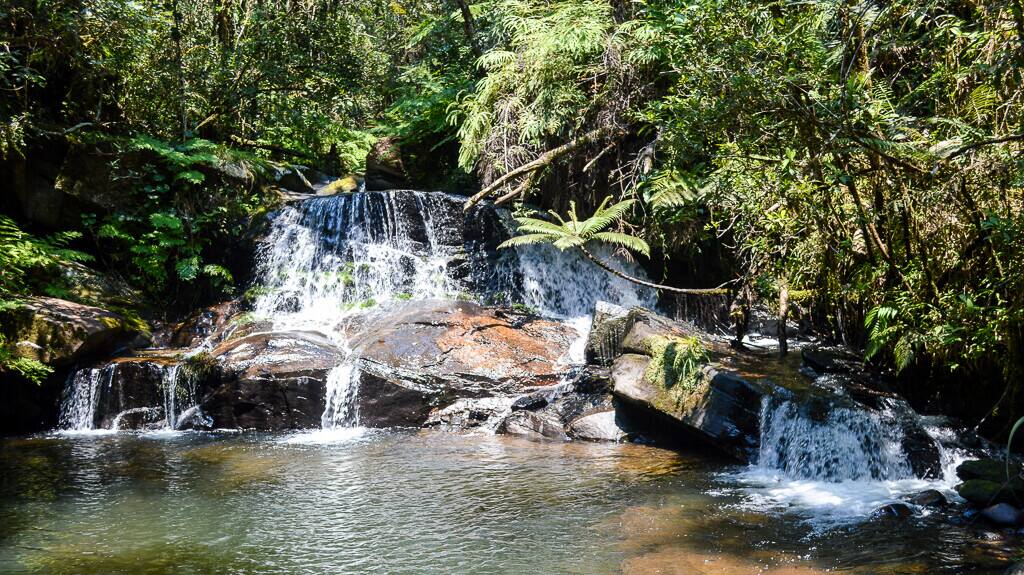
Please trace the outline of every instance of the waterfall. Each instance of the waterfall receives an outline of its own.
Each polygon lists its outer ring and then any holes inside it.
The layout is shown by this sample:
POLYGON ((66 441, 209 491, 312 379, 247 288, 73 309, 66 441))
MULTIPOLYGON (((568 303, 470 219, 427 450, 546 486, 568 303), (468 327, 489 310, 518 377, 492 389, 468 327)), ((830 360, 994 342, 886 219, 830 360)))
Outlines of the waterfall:
POLYGON ((943 430, 928 425, 900 398, 880 398, 877 409, 870 409, 832 397, 818 397, 797 401, 789 397, 776 396, 763 398, 760 415, 760 446, 757 463, 739 472, 727 474, 731 481, 738 481, 746 506, 762 511, 778 511, 800 515, 814 528, 825 530, 869 517, 879 508, 927 489, 937 489, 953 500, 958 497, 952 487, 958 482, 954 469, 966 454, 954 448, 946 449, 938 439, 943 430), (931 480, 918 477, 907 451, 907 439, 933 441, 939 452, 940 477, 931 480))
POLYGON ((850 480, 895 480, 913 477, 913 472, 902 446, 903 431, 890 407, 877 412, 850 407, 810 404, 800 404, 788 399, 777 399, 767 396, 762 401, 760 420, 760 446, 758 464, 764 468, 778 471, 790 478, 836 482, 850 480))
POLYGON ((327 392, 326 399, 326 407, 321 419, 321 426, 325 429, 341 427, 348 427, 359 426, 358 410, 355 404, 355 399, 358 388, 358 374, 354 363, 347 362, 329 372, 326 383, 327 392))
POLYGON ((440 242, 439 238, 451 222, 439 216, 459 207, 456 202, 446 196, 415 192, 395 193, 369 192, 316 198, 285 208, 275 217, 269 239, 260 253, 257 266, 262 285, 254 307, 257 316, 274 318, 275 327, 288 328, 320 327, 329 336, 335 335, 338 319, 392 300, 441 298, 456 294, 461 286, 448 272, 461 252, 461 245, 440 242))
POLYGON ((127 367, 122 363, 114 362, 104 366, 77 370, 67 380, 61 403, 58 428, 65 431, 86 431, 103 429, 120 430, 128 416, 144 416, 140 421, 147 427, 174 430, 193 417, 201 417, 196 408, 198 402, 197 383, 189 370, 183 369, 180 364, 166 365, 155 361, 147 362, 140 361, 127 367), (140 392, 140 387, 156 390, 156 397, 150 392, 140 392))
MULTIPOLYGON (((464 197, 441 193, 394 191, 386 192, 359 192, 309 199, 283 208, 274 216, 267 240, 262 244, 257 258, 255 316, 272 320, 275 329, 308 329, 322 332, 350 356, 328 374, 324 428, 355 425, 359 421, 354 403, 358 392, 358 369, 351 355, 351 343, 363 322, 357 319, 387 306, 410 300, 472 298, 484 303, 522 304, 539 315, 568 322, 580 334, 567 359, 580 364, 596 301, 607 300, 626 306, 654 306, 655 292, 604 272, 574 251, 560 251, 550 246, 532 246, 496 251, 497 244, 515 233, 509 212, 483 206, 464 215, 464 197)), ((627 272, 643 277, 643 270, 634 264, 619 264, 611 251, 597 247, 596 254, 627 272)))
POLYGON ((78 370, 72 373, 66 383, 59 416, 59 429, 73 431, 83 431, 95 429, 100 395, 103 385, 111 386, 118 365, 112 364, 101 368, 90 368, 78 370))
POLYGON ((194 375, 189 369, 182 369, 182 364, 175 364, 164 368, 161 386, 163 391, 164 402, 165 428, 172 430, 180 429, 181 424, 196 415, 196 410, 199 399, 197 395, 197 383, 194 375))

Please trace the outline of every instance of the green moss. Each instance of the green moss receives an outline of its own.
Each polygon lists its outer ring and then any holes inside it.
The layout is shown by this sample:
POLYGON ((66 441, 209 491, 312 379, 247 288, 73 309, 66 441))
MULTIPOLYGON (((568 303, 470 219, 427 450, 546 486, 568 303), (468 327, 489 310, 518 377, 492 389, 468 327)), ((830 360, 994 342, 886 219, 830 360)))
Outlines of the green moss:
POLYGON ((647 382, 663 390, 679 390, 688 393, 697 388, 702 375, 702 368, 709 358, 703 342, 696 336, 686 338, 658 335, 654 335, 646 339, 643 344, 651 359, 643 375, 647 382))
POLYGON ((211 377, 217 370, 218 364, 215 358, 208 352, 203 351, 184 358, 181 365, 186 378, 193 381, 202 381, 211 377))

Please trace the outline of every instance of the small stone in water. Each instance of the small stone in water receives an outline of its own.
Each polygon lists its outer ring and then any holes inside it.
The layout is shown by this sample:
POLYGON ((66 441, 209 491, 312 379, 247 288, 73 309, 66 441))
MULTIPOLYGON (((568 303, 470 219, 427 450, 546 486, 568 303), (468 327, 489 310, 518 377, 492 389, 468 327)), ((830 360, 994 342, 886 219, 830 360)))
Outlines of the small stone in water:
POLYGON ((908 502, 914 505, 925 507, 945 507, 948 503, 947 499, 939 490, 929 489, 916 494, 912 496, 908 499, 908 502))
POLYGON ((981 511, 981 516, 990 522, 999 526, 1015 526, 1024 524, 1024 513, 1009 504, 1004 503, 1000 503, 989 507, 981 511))
POLYGON ((913 511, 907 504, 895 502, 897 503, 893 503, 887 504, 875 510, 872 516, 879 517, 891 517, 904 518, 913 515, 913 511))

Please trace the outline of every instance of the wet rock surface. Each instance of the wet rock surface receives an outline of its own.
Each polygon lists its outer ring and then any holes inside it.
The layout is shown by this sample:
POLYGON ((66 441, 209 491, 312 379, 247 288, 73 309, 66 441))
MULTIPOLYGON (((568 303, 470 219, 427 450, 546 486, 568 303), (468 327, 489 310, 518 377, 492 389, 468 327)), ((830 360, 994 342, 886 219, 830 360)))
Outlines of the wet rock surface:
POLYGON ((213 428, 240 428, 266 430, 298 429, 319 427, 325 404, 325 385, 327 373, 341 361, 340 351, 323 335, 313 332, 272 332, 255 334, 221 344, 211 353, 217 360, 223 373, 220 385, 203 398, 199 408, 209 417, 213 428))
POLYGON ((563 324, 534 317, 513 315, 467 302, 437 302, 417 303, 374 319, 372 325, 364 328, 367 334, 354 349, 359 373, 358 410, 361 424, 377 427, 392 425, 422 425, 434 408, 442 408, 462 398, 478 398, 498 396, 515 397, 531 389, 553 385, 570 369, 565 357, 576 332, 563 324))

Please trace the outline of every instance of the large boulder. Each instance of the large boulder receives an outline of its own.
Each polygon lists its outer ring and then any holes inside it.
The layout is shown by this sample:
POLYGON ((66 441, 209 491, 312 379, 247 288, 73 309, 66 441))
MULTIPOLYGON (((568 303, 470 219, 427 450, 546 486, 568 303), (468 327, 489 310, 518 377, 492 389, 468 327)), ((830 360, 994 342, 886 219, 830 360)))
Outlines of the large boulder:
MULTIPOLYGON (((743 462, 756 462, 762 450, 762 426, 772 425, 780 444, 772 451, 785 471, 800 475, 809 473, 818 479, 839 480, 849 471, 846 460, 813 466, 803 457, 821 456, 832 439, 826 431, 852 426, 880 436, 898 435, 901 439, 901 449, 913 475, 934 479, 942 473, 938 447, 925 430, 920 418, 896 395, 862 385, 861 378, 839 378, 834 374, 816 380, 805 376, 795 366, 764 353, 735 350, 725 342, 702 336, 693 328, 640 308, 628 310, 605 304, 600 306, 588 343, 587 356, 593 362, 611 365, 612 392, 618 399, 659 421, 667 423, 743 462), (812 435, 795 442, 784 435, 786 426, 802 429, 812 435), (771 416, 763 421, 766 407, 771 416)), ((850 455, 863 457, 866 468, 852 471, 881 477, 895 472, 881 450, 865 448, 864 453, 850 455)))
POLYGON ((380 315, 364 328, 367 335, 354 347, 359 375, 358 409, 360 424, 375 427, 398 425, 422 425, 434 409, 446 407, 461 398, 513 397, 534 389, 556 384, 568 373, 567 352, 577 333, 564 324, 525 315, 513 314, 467 302, 420 302, 380 315))
POLYGON ((16 308, 4 312, 0 325, 7 340, 14 345, 16 355, 56 366, 70 365, 92 355, 107 353, 134 334, 126 325, 125 318, 120 315, 100 308, 49 297, 35 297, 26 299, 16 308))
POLYGON ((212 354, 220 365, 221 381, 219 386, 203 398, 200 408, 213 428, 237 428, 267 430, 299 429, 319 427, 325 404, 327 374, 343 360, 340 351, 323 335, 313 332, 264 332, 228 341, 215 348, 212 354))

